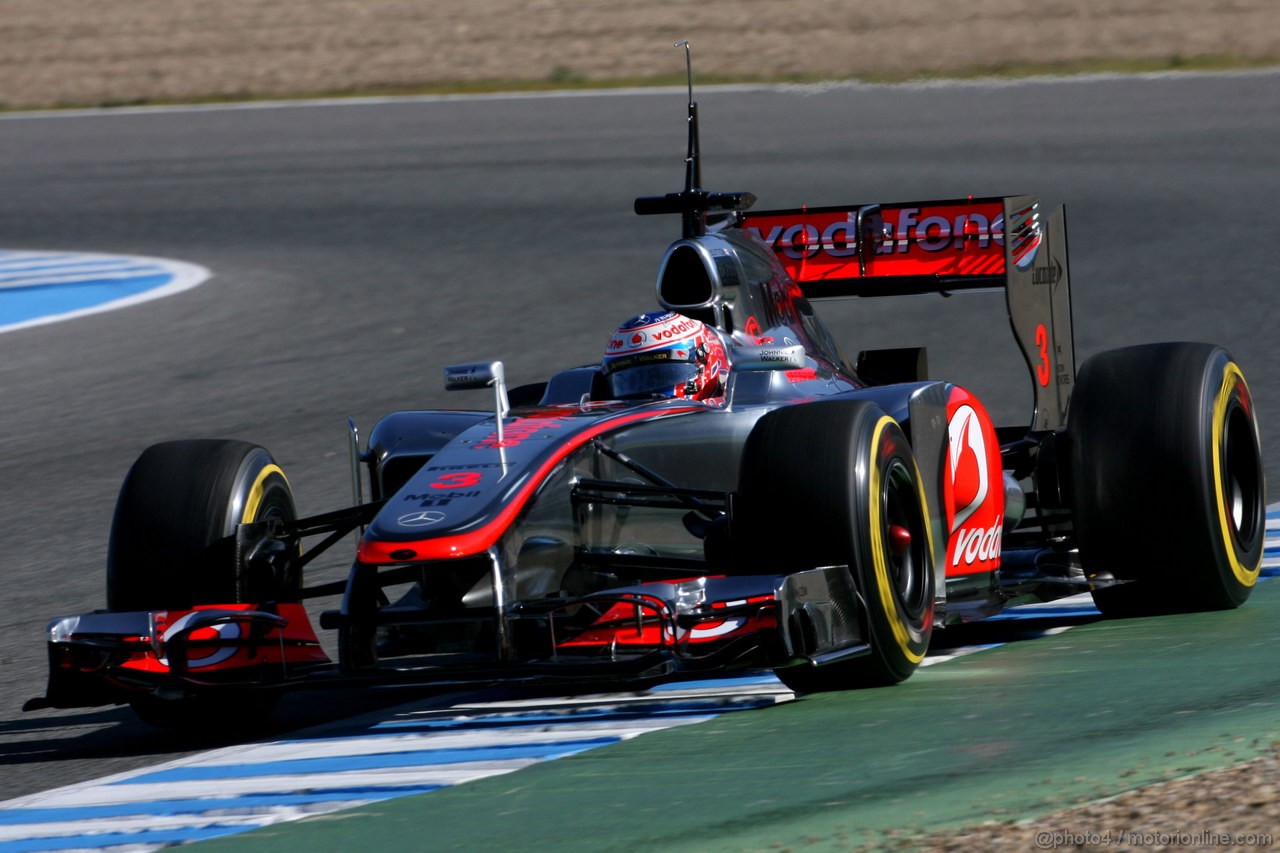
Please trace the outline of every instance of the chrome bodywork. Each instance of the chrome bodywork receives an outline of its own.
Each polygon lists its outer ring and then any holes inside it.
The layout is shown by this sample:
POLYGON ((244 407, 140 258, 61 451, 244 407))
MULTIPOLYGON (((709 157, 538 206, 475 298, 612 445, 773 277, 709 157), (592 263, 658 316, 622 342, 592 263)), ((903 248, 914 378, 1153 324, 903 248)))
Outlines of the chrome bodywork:
MULTIPOLYGON (((1064 490, 1051 431, 1061 428, 1074 378, 1064 227, 1057 213, 1043 229, 1034 198, 1025 197, 920 203, 947 215, 923 216, 921 205, 873 205, 746 215, 754 196, 701 190, 695 105, 691 85, 685 189, 662 197, 636 199, 636 213, 680 213, 683 233, 662 255, 655 286, 659 305, 716 327, 736 362, 722 400, 609 401, 598 366, 569 368, 539 384, 508 390, 501 361, 447 366, 445 388, 493 390, 492 405, 474 411, 396 411, 376 423, 362 452, 354 422, 349 427, 355 507, 307 519, 240 524, 232 530, 236 572, 291 574, 351 532, 361 531, 356 557, 345 583, 314 586, 302 598, 343 594, 340 608, 321 614, 320 627, 338 630, 339 673, 352 678, 420 680, 433 671, 468 678, 636 679, 745 666, 826 665, 871 652, 867 596, 848 565, 804 566, 785 571, 730 548, 743 447, 757 422, 771 410, 831 399, 868 400, 899 424, 916 462, 931 547, 935 625, 992 612, 1023 591, 1060 595, 1089 587, 1070 560, 1054 563, 1064 500, 1041 501, 1028 531, 1020 479, 1064 490), (813 297, 951 292, 1005 286, 1013 329, 1037 383, 1032 428, 963 471, 948 421, 967 391, 925 377, 923 350, 887 350, 859 355, 860 376, 811 307, 805 261, 823 252, 843 271, 818 276, 813 297), (1004 518, 1026 555, 1008 592, 1000 579, 999 526, 961 532, 969 543, 998 545, 973 571, 950 573, 946 562, 955 529, 979 506, 1004 518), (303 538, 321 534, 326 540, 306 552, 303 538), (821 231, 808 217, 825 217, 821 231)), ((50 694, 29 707, 88 705, 127 700, 132 692, 182 696, 211 687, 165 665, 189 641, 217 649, 221 624, 246 626, 234 648, 245 665, 218 673, 221 685, 276 687, 301 682, 329 666, 300 605, 282 628, 272 601, 225 611, 212 601, 192 611, 69 617, 50 626, 50 694), (263 668, 258 646, 287 638, 292 643, 263 668)), ((979 446, 995 447, 997 433, 983 414, 979 446)))

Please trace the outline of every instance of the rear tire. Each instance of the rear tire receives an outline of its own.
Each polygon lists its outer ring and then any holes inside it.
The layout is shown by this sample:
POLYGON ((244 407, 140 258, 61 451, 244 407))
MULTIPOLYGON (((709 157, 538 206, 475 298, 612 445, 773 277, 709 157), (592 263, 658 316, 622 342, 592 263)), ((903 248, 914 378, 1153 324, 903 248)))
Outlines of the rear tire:
POLYGON ((866 606, 865 632, 872 651, 860 657, 823 666, 804 665, 777 669, 777 675, 787 686, 804 693, 896 684, 910 676, 926 653, 933 628, 935 582, 924 493, 915 459, 900 426, 876 406, 866 401, 838 400, 782 408, 765 415, 754 428, 744 448, 735 513, 735 539, 741 563, 788 571, 847 564, 866 606), (889 528, 901 528, 895 543, 889 528))
POLYGON ((1099 609, 1109 617, 1236 608, 1247 599, 1259 575, 1265 534, 1265 487, 1255 410, 1242 371, 1223 348, 1205 344, 1161 343, 1117 349, 1094 356, 1081 369, 1069 412, 1068 427, 1073 447, 1074 523, 1081 561, 1087 573, 1106 572, 1132 583, 1094 590, 1093 597, 1099 609))

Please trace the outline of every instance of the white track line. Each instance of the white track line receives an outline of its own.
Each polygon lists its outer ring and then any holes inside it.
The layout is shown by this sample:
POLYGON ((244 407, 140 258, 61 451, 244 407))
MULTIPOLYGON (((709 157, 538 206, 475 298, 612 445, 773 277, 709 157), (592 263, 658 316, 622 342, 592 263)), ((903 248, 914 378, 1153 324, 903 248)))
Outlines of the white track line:
POLYGON ((24 309, 22 317, 7 323, 0 319, 0 333, 58 322, 124 308, 175 294, 196 287, 211 276, 209 269, 190 263, 157 257, 64 252, 0 251, 0 310, 4 307, 6 299, 38 293, 41 288, 49 288, 48 294, 39 294, 35 305, 24 309), (87 286, 106 287, 108 293, 85 304, 67 304, 62 294, 68 289, 87 286), (158 276, 164 281, 139 292, 128 292, 130 283, 158 276), (115 297, 109 295, 112 288, 123 294, 115 297))

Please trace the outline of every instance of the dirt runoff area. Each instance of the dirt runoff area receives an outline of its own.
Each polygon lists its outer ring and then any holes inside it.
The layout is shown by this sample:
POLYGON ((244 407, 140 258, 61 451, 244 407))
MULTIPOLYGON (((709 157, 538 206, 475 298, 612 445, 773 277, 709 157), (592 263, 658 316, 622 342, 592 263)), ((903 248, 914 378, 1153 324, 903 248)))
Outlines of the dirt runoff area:
POLYGON ((516 83, 579 85, 678 79, 684 68, 673 42, 687 38, 694 46, 699 80, 902 79, 920 75, 1065 71, 1100 68, 1216 67, 1280 63, 1280 1, 1270 0, 909 0, 845 3, 822 0, 646 0, 630 4, 607 0, 139 0, 0 0, 0 105, 10 109, 445 89, 467 87, 507 88, 516 83))

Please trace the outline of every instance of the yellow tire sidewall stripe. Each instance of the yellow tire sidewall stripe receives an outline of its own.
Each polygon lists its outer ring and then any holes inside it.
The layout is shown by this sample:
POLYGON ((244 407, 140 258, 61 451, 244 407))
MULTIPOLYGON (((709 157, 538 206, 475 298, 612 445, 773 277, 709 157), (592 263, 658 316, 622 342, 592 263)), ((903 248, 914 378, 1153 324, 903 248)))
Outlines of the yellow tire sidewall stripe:
MULTIPOLYGON (((868 461, 869 471, 869 525, 868 534, 878 597, 883 611, 889 619, 896 644, 905 658, 913 664, 917 664, 924 658, 924 651, 914 651, 911 646, 911 637, 898 615, 899 608, 889 576, 888 563, 884 539, 879 533, 882 525, 882 510, 880 498, 881 476, 877 459, 884 428, 896 422, 886 414, 876 423, 870 445, 871 457, 868 461)), ((919 483, 918 470, 916 474, 919 483)))
POLYGON ((1233 362, 1228 362, 1224 370, 1223 380, 1216 398, 1213 411, 1212 442, 1214 496, 1225 553, 1236 579, 1246 587, 1254 586, 1260 573, 1261 561, 1261 551, 1254 566, 1250 568, 1243 565, 1237 555, 1233 530, 1224 498, 1223 446, 1226 412, 1237 384, 1243 387, 1248 396, 1248 386, 1239 367, 1233 362))
POLYGON ((272 474, 277 474, 287 483, 283 470, 275 464, 268 464, 259 471, 250 489, 246 499, 242 515, 241 522, 246 524, 254 521, 266 490, 266 482, 272 474))

